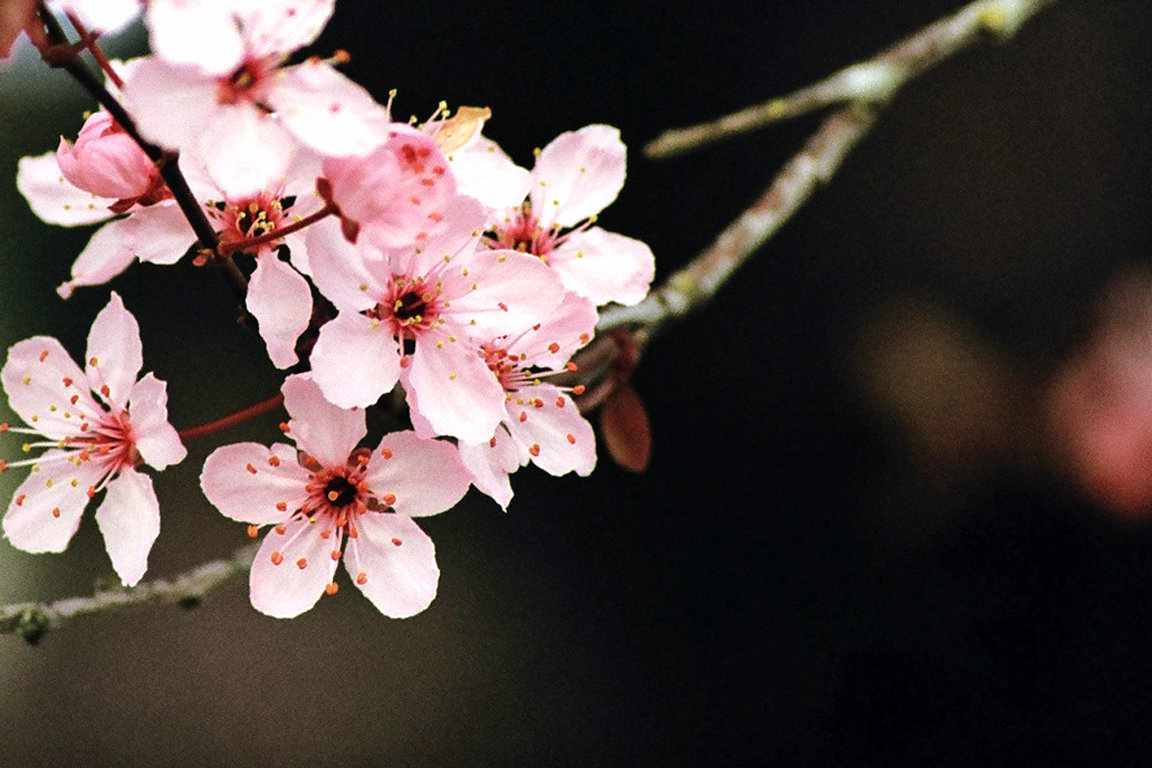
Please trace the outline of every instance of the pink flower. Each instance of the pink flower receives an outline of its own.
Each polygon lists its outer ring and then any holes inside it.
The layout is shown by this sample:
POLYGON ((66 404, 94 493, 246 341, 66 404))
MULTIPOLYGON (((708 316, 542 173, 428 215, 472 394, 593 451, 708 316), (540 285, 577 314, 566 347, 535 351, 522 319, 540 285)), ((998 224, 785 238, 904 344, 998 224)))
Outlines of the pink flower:
MULTIPOLYGON (((506 509, 512 497, 509 474, 530 461, 549 473, 558 476, 574 471, 581 476, 589 476, 596 463, 595 437, 590 425, 583 417, 569 395, 573 389, 546 383, 547 378, 567 369, 565 363, 575 351, 590 342, 597 318, 596 310, 589 301, 570 293, 552 318, 517 336, 499 338, 481 347, 485 361, 505 392, 504 417, 492 438, 487 442, 475 445, 461 443, 459 448, 463 462, 472 474, 474 485, 506 509)), ((412 419, 419 435, 429 428, 414 406, 412 419)))
POLYGON ((352 243, 362 237, 369 244, 381 249, 407 247, 443 230, 446 209, 456 196, 456 186, 447 162, 433 139, 403 125, 395 125, 389 132, 388 140, 366 157, 328 158, 323 165, 324 177, 318 184, 321 195, 337 208, 341 218, 345 237, 352 243))
POLYGON ((542 150, 533 169, 529 198, 520 208, 507 211, 495 227, 495 237, 489 240, 491 247, 518 250, 538 256, 559 273, 566 289, 592 300, 597 306, 612 302, 632 305, 643 299, 654 276, 654 258, 648 246, 642 242, 592 226, 598 213, 615 199, 624 182, 626 150, 617 129, 604 125, 590 125, 577 131, 561 134, 542 150))
POLYGON ((3 426, 3 431, 44 436, 48 441, 26 443, 25 449, 48 448, 40 457, 0 464, 0 470, 29 464, 33 472, 20 484, 3 520, 4 533, 14 546, 28 552, 63 552, 79 525, 81 514, 93 496, 107 490, 95 515, 114 568, 126 586, 134 586, 146 572, 148 555, 160 528, 159 508, 150 478, 135 469, 143 462, 159 470, 182 460, 187 453, 168 421, 166 385, 150 373, 136 381, 143 359, 137 322, 114 292, 109 303, 97 316, 89 334, 85 369, 78 368, 56 338, 34 337, 12 346, 0 376, 11 407, 31 428, 3 426))
POLYGON ((310 358, 316 383, 331 402, 342 407, 369 406, 400 381, 434 432, 474 443, 488 440, 504 415, 504 392, 485 364, 478 341, 521 331, 548 316, 563 298, 563 289, 555 275, 537 259, 516 252, 476 249, 484 214, 476 200, 460 196, 446 219, 454 225, 453 230, 412 250, 382 253, 348 244, 334 220, 311 226, 306 237, 317 288, 340 309, 337 318, 323 326, 310 358))
POLYGON ((298 65, 283 66, 284 61, 294 50, 313 41, 331 13, 334 0, 299 0, 292 2, 223 3, 202 1, 195 13, 169 1, 148 11, 157 55, 139 60, 126 78, 124 96, 142 134, 158 144, 199 158, 216 184, 233 196, 253 194, 281 178, 299 144, 323 155, 364 155, 381 143, 387 134, 388 115, 365 90, 335 70, 330 63, 314 58, 298 65))
POLYGON ((312 608, 323 593, 336 593, 335 572, 341 558, 355 584, 382 613, 398 619, 422 612, 435 597, 439 575, 433 543, 411 518, 432 515, 452 507, 466 492, 470 482, 454 448, 448 443, 422 439, 410 432, 387 434, 375 449, 356 448, 366 433, 364 411, 339 409, 326 401, 307 374, 290 376, 282 386, 290 419, 287 432, 297 445, 242 443, 220 447, 206 459, 200 484, 207 498, 228 518, 250 523, 249 532, 255 537, 259 526, 272 525, 263 541, 250 572, 250 598, 255 609, 278 618, 292 618, 312 608))
POLYGON ((61 174, 74 186, 95 196, 118 200, 109 208, 116 212, 124 212, 138 201, 143 205, 154 203, 171 196, 154 164, 127 133, 117 124, 109 113, 102 110, 90 115, 73 145, 62 138, 56 156, 61 174))
POLYGON ((529 192, 530 176, 527 170, 516 165, 497 144, 482 135, 482 128, 492 113, 488 108, 459 107, 455 115, 449 118, 429 121, 420 129, 431 136, 447 159, 459 193, 475 198, 489 210, 504 209, 519 205, 529 192))

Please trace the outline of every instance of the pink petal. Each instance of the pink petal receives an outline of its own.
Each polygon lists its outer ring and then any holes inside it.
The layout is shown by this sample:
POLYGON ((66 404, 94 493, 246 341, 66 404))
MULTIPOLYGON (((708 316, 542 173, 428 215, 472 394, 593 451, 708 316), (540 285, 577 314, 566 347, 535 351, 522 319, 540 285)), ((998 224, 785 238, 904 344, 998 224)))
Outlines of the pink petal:
POLYGON ((299 361, 294 347, 300 335, 309 325, 312 309, 312 295, 307 281, 274 252, 263 252, 257 256, 255 270, 251 276, 247 291, 246 306, 256 319, 270 359, 277 368, 287 368, 299 361))
POLYGON ((419 438, 412 430, 386 434, 380 444, 373 452, 365 477, 369 487, 378 499, 390 493, 396 500, 388 504, 400 514, 412 517, 434 515, 453 507, 466 493, 471 481, 455 447, 449 442, 419 438))
POLYGON ((341 231, 340 221, 330 217, 307 228, 305 236, 309 263, 317 288, 343 312, 349 311, 354 313, 375 307, 377 301, 376 297, 384 293, 384 287, 365 264, 359 248, 346 240, 341 231))
POLYGON ((365 414, 361 409, 347 410, 334 405, 324 397, 310 374, 298 374, 287 377, 282 387, 285 400, 284 405, 290 415, 289 434, 296 442, 299 449, 311 455, 327 466, 343 465, 366 433, 365 414))
POLYGON ((96 424, 105 410, 91 397, 87 376, 73 361, 59 341, 50 337, 37 336, 19 342, 10 348, 7 360, 0 374, 11 409, 26 423, 50 439, 56 440, 78 434, 82 423, 96 424), (75 403, 70 402, 74 395, 77 399, 75 403))
POLYGON ((537 257, 514 251, 480 250, 465 261, 456 262, 469 273, 452 275, 453 285, 446 290, 457 291, 456 285, 467 282, 471 290, 453 299, 453 309, 461 314, 471 333, 483 338, 493 338, 506 334, 522 331, 545 319, 559 306, 564 296, 564 288, 558 276, 537 257))
POLYGON ((69 454, 64 451, 50 450, 40 457, 39 470, 31 472, 16 490, 3 521, 4 534, 15 548, 34 553, 64 551, 78 528, 82 513, 89 500, 87 490, 98 483, 103 472, 95 461, 83 462, 78 466, 62 458, 69 454))
POLYGON ((548 473, 559 476, 573 471, 582 476, 588 476, 595 467, 596 459, 595 437, 592 429, 568 395, 552 385, 543 384, 521 389, 507 407, 509 420, 505 422, 514 438, 529 449, 532 462, 548 473))
POLYGON ((626 168, 626 149, 616 128, 605 125, 589 125, 577 131, 561 134, 543 149, 532 172, 533 183, 530 191, 533 210, 545 226, 554 222, 566 227, 572 226, 598 213, 614 201, 624 183, 626 168))
POLYGON ((359 314, 343 312, 334 320, 322 326, 311 356, 313 379, 329 401, 342 408, 365 407, 372 404, 396 385, 400 374, 400 347, 388 327, 359 314))
POLYGON ((462 460, 472 477, 472 481, 476 488, 493 499, 506 511, 513 496, 513 492, 510 481, 510 474, 521 466, 519 451, 515 442, 502 427, 497 429, 492 441, 473 445, 459 444, 459 452, 462 460))
POLYGON ((244 10, 240 15, 244 36, 250 52, 253 56, 281 58, 314 41, 327 23, 334 9, 335 0, 276 0, 276 2, 260 2, 244 10))
POLYGON ((433 139, 405 126, 395 126, 389 131, 394 135, 368 156, 332 158, 324 163, 324 172, 331 185, 333 198, 343 217, 359 224, 359 237, 379 248, 403 248, 437 233, 446 219, 445 211, 456 195, 456 187, 447 163, 433 139))
POLYGON ((128 244, 139 261, 164 265, 175 264, 183 257, 195 240, 195 235, 184 215, 174 203, 162 203, 133 211, 126 221, 130 222, 128 244))
POLYGON ((515 164, 494 141, 481 137, 464 148, 448 154, 448 159, 456 179, 459 193, 477 199, 487 208, 496 210, 518 206, 528 195, 531 181, 529 171, 515 164))
POLYGON ((278 618, 292 618, 312 608, 324 593, 326 585, 332 582, 337 563, 329 554, 340 545, 338 537, 324 538, 320 537, 321 526, 310 524, 307 518, 300 516, 284 525, 282 534, 275 527, 267 533, 255 558, 250 574, 250 597, 253 607, 265 614, 278 618))
POLYGON ((595 227, 571 235, 566 241, 549 255, 549 263, 560 275, 567 289, 588 298, 598 305, 614 302, 626 305, 634 304, 642 300, 648 293, 655 271, 654 257, 649 247, 641 241, 595 227))
POLYGON ((190 65, 207 74, 228 75, 242 63, 246 47, 239 28, 234 20, 235 0, 188 3, 184 0, 149 0, 147 12, 147 22, 151 50, 169 64, 190 65))
POLYGON ((475 346, 463 339, 453 342, 441 339, 442 348, 432 341, 436 337, 426 336, 418 341, 404 380, 404 385, 409 395, 409 406, 427 420, 437 434, 454 436, 467 443, 476 443, 490 439, 498 424, 504 417, 504 389, 480 356, 475 346))
POLYGON ((278 443, 268 447, 254 443, 235 443, 218 448, 206 459, 200 478, 200 485, 206 497, 223 514, 233 520, 260 525, 285 522, 306 500, 309 471, 299 465, 297 451, 289 445, 278 443))
POLYGON ((149 373, 133 385, 129 399, 129 409, 135 446, 147 464, 158 470, 162 470, 183 460, 187 454, 176 430, 168 421, 166 383, 149 373))
POLYGON ((135 586, 146 572, 148 555, 160 531, 160 515, 159 506, 150 477, 131 469, 127 468, 108 484, 106 495, 95 515, 114 569, 125 586, 135 586))
POLYGON ((16 180, 17 188, 25 198, 33 212, 44 222, 62 226, 72 226, 92 224, 107 220, 114 215, 108 208, 115 203, 115 199, 98 197, 74 186, 65 179, 60 170, 55 151, 44 155, 23 157, 19 160, 16 180))
POLYGON ((73 11, 90 30, 104 32, 116 32, 128 24, 139 14, 141 7, 140 0, 69 0, 62 3, 66 8, 73 11))
POLYGON ((523 356, 523 361, 540 367, 555 370, 561 369, 575 351, 584 346, 594 337, 598 314, 595 307, 589 300, 574 293, 568 293, 559 307, 539 327, 534 327, 509 346, 509 351, 523 356))
POLYGON ((308 62, 280 70, 267 101, 288 130, 304 144, 322 154, 340 156, 367 154, 383 142, 387 135, 389 120, 385 109, 375 102, 366 90, 335 70, 327 62, 308 62))
POLYGON ((218 85, 214 79, 193 68, 174 66, 154 57, 146 57, 138 61, 127 76, 123 90, 125 99, 141 133, 149 140, 166 148, 180 150, 193 146, 217 114, 218 85))
POLYGON ((89 332, 85 365, 85 373, 94 390, 99 390, 105 400, 118 412, 124 410, 133 386, 143 363, 139 326, 134 316, 127 310, 118 294, 112 291, 108 305, 97 315, 89 332), (102 389, 105 385, 109 389, 106 395, 102 389))
POLYGON ((198 138, 197 147, 210 177, 228 198, 234 199, 256 194, 283 181, 295 150, 292 139, 277 122, 251 105, 221 105, 198 138))
POLYGON ((370 512, 358 516, 359 538, 350 540, 346 557, 346 566, 360 590, 384 615, 394 618, 408 618, 425 610, 435 598, 439 577, 433 541, 409 518, 399 514, 370 512))

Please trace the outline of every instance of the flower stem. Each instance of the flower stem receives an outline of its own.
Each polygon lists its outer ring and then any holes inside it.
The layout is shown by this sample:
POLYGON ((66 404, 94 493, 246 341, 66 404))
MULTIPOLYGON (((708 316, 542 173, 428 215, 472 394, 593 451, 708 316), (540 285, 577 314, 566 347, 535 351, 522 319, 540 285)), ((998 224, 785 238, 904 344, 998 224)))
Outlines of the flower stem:
POLYGON ((217 420, 179 431, 178 434, 182 441, 212 434, 268 412, 280 406, 285 399, 281 392, 272 397, 217 420))
POLYGON ((254 238, 228 243, 221 243, 216 251, 224 257, 236 252, 246 251, 254 247, 274 242, 287 235, 303 229, 333 214, 337 210, 330 203, 318 211, 288 225, 254 238))
POLYGON ((87 29, 79 19, 71 12, 67 12, 66 16, 79 35, 83 46, 87 48, 101 69, 115 85, 118 89, 123 87, 123 80, 113 68, 97 41, 97 37, 87 29))

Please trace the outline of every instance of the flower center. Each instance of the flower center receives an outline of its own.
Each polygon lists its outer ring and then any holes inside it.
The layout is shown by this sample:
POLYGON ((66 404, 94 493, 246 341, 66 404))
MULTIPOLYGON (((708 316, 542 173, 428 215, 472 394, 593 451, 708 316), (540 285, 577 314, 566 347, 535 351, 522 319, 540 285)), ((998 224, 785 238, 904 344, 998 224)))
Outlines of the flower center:
POLYGON ((325 485, 323 493, 329 504, 335 507, 344 507, 355 501, 359 492, 358 488, 344 476, 334 476, 325 485))
POLYGON ((248 59, 230 75, 217 80, 217 101, 221 104, 235 104, 245 101, 256 103, 262 97, 265 86, 269 80, 269 75, 275 68, 273 63, 260 59, 248 59))
POLYGON ((491 248, 514 250, 535 255, 547 263, 549 254, 562 240, 556 227, 546 230, 541 227, 538 218, 533 214, 530 202, 526 201, 515 216, 501 225, 497 225, 494 231, 494 236, 486 239, 491 248))
MULTIPOLYGON (((218 224, 221 243, 231 245, 260 237, 274 231, 280 227, 285 217, 285 210, 292 207, 294 200, 290 198, 281 198, 267 194, 262 194, 234 202, 217 202, 209 204, 209 215, 218 224)), ((261 247, 273 247, 274 242, 261 247)))

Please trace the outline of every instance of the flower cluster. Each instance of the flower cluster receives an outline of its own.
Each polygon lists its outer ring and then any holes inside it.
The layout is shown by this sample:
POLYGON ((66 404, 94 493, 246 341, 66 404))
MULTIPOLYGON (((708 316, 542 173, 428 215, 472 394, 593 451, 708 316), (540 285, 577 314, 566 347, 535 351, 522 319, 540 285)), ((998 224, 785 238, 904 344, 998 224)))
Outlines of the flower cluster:
MULTIPOLYGON (((489 109, 439 107, 425 123, 393 121, 390 108, 337 70, 347 54, 295 61, 292 55, 315 40, 334 10, 334 0, 74 0, 59 3, 90 49, 95 30, 115 28, 143 11, 153 54, 135 60, 103 64, 108 102, 89 116, 76 139, 19 163, 17 186, 42 220, 62 226, 99 225, 58 290, 61 296, 108 282, 137 260, 168 265, 186 258, 223 264, 241 281, 272 365, 293 371, 283 383, 288 443, 224 445, 208 456, 200 478, 205 496, 226 516, 267 531, 251 571, 251 600, 256 609, 277 617, 296 616, 336 590, 335 572, 342 559, 353 582, 386 616, 406 617, 425 609, 435 595, 439 575, 432 543, 412 519, 448 510, 473 485, 506 509, 513 496, 510 475, 529 462, 554 475, 591 473, 596 461, 594 433, 575 402, 571 356, 593 338, 599 305, 641 301, 654 275, 653 253, 642 242, 596 227, 598 214, 616 198, 625 180, 626 151, 616 128, 595 124, 561 135, 539 151, 532 170, 520 167, 483 133, 489 109), (401 391, 412 428, 366 441, 365 409, 400 403, 401 391)), ((33 466, 3 521, 9 541, 27 551, 62 551, 90 497, 105 493, 96 516, 124 584, 138 582, 160 524, 150 479, 135 469, 143 462, 160 469, 183 458, 183 447, 167 420, 164 384, 150 375, 134 382, 142 361, 136 323, 115 294, 92 328, 85 371, 73 364, 57 341, 39 336, 12 346, 2 379, 14 411, 30 426, 4 429, 44 434, 46 454, 20 463, 33 466)), ((41 49, 44 34, 22 13, 21 22, 41 49)))

